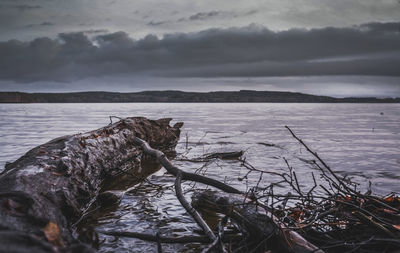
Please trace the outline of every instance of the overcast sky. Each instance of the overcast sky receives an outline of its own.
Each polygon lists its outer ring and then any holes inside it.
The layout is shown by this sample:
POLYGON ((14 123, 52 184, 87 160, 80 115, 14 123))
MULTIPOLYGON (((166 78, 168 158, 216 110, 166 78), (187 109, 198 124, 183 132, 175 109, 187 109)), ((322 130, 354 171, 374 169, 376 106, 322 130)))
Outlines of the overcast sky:
POLYGON ((70 91, 93 90, 128 91, 163 89, 193 90, 197 91, 250 89, 265 90, 285 90, 337 96, 400 96, 400 2, 396 0, 257 0, 237 1, 233 0, 213 1, 206 0, 198 1, 176 0, 163 1, 147 0, 139 1, 121 0, 0 0, 0 90, 39 91, 70 91))

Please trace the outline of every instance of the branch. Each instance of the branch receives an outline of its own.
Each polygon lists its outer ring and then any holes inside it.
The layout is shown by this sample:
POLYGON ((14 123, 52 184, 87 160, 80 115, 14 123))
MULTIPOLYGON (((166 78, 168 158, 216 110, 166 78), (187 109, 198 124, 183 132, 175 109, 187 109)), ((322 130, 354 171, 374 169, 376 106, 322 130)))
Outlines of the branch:
MULTIPOLYGON (((206 243, 210 242, 210 239, 206 236, 189 236, 173 237, 163 236, 159 235, 159 241, 162 243, 206 243)), ((107 235, 112 236, 116 236, 134 238, 147 241, 157 242, 158 239, 157 239, 156 235, 143 233, 134 232, 116 231, 96 231, 98 232, 107 235)))
POLYGON ((329 172, 338 182, 341 185, 348 191, 354 193, 354 190, 353 190, 347 186, 325 162, 320 158, 318 154, 310 149, 301 139, 297 137, 291 129, 287 126, 285 126, 296 140, 304 146, 308 152, 312 154, 314 157, 318 159, 318 160, 329 172))
POLYGON ((202 228, 205 233, 210 239, 214 241, 217 238, 209 227, 200 215, 190 204, 184 197, 182 191, 181 185, 182 173, 181 171, 178 171, 175 182, 175 188, 176 194, 178 199, 182 205, 186 210, 193 218, 198 225, 202 228))
POLYGON ((150 146, 147 142, 137 137, 134 137, 133 142, 135 144, 141 146, 144 152, 145 153, 156 157, 157 161, 172 175, 177 176, 178 172, 182 172, 182 180, 188 180, 197 182, 212 186, 217 188, 228 193, 232 193, 241 194, 242 192, 235 188, 225 184, 217 180, 200 175, 188 172, 185 172, 174 166, 168 159, 163 152, 152 148, 150 146))

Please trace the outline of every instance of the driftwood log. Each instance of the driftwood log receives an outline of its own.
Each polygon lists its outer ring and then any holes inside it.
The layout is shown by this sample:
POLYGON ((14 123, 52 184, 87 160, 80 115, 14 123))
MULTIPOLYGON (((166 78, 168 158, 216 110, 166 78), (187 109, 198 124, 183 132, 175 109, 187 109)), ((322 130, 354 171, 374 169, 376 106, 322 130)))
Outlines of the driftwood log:
POLYGON ((179 138, 181 123, 177 123, 172 127, 168 125, 171 119, 151 120, 144 118, 126 118, 118 122, 91 132, 61 137, 39 146, 31 150, 14 162, 6 165, 5 169, 0 175, 0 252, 90 252, 95 251, 96 241, 96 233, 85 230, 77 225, 90 206, 102 192, 104 185, 114 180, 123 172, 127 171, 139 177, 145 176, 152 172, 143 170, 141 165, 144 157, 142 149, 133 143, 134 137, 139 137, 149 142, 152 146, 165 151, 173 150, 179 138))

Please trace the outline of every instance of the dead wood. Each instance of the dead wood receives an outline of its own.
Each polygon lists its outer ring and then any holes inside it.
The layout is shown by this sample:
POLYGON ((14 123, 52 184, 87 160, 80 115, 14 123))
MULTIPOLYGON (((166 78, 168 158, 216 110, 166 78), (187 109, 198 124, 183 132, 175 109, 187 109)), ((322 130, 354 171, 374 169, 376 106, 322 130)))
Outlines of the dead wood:
POLYGON ((182 172, 182 180, 188 180, 197 182, 205 184, 212 186, 229 193, 242 193, 242 192, 233 187, 232 187, 217 180, 200 175, 193 173, 183 171, 178 168, 171 163, 162 151, 154 149, 145 141, 140 138, 136 137, 132 140, 135 144, 141 146, 144 152, 155 157, 160 164, 172 175, 177 176, 178 172, 182 172))
POLYGON ((185 209, 193 218, 197 224, 201 227, 205 234, 213 241, 217 239, 213 232, 207 224, 202 218, 199 213, 195 210, 185 198, 182 191, 181 184, 182 176, 182 172, 178 171, 175 182, 175 189, 176 195, 178 199, 181 204, 185 209))
POLYGON ((400 203, 400 199, 397 194, 393 193, 387 196, 373 196, 370 188, 365 194, 357 190, 357 184, 347 177, 338 174, 314 151, 288 127, 286 127, 292 135, 310 154, 314 156, 315 160, 303 160, 308 164, 313 165, 314 170, 310 174, 314 184, 301 187, 295 169, 291 167, 288 160, 283 158, 287 166, 287 171, 280 173, 258 169, 247 162, 245 158, 241 159, 242 164, 248 171, 245 176, 251 173, 259 173, 261 180, 263 174, 272 174, 281 178, 278 182, 272 182, 266 186, 259 185, 260 179, 255 187, 250 188, 249 193, 254 203, 264 203, 263 209, 273 214, 278 224, 283 224, 286 228, 296 232, 304 238, 326 252, 394 252, 400 248, 400 203), (287 194, 274 194, 273 188, 278 185, 289 190, 287 194))
MULTIPOLYGON (((162 243, 175 243, 179 244, 192 243, 208 243, 212 242, 208 236, 204 235, 177 236, 168 236, 160 235, 158 240, 162 243)), ((119 237, 123 237, 134 238, 147 241, 157 242, 157 236, 153 234, 133 232, 123 231, 97 231, 100 233, 107 235, 119 237)), ((232 240, 237 240, 241 238, 240 236, 229 234, 225 234, 222 236, 222 240, 228 242, 232 240)))
POLYGON ((322 250, 310 243, 297 233, 288 229, 272 214, 256 202, 247 198, 243 195, 236 195, 206 190, 208 191, 197 191, 192 198, 192 205, 197 209, 202 209, 211 210, 228 216, 240 225, 250 239, 248 243, 263 244, 259 249, 259 252, 264 252, 264 250, 272 249, 278 252, 300 252, 298 253, 313 252, 322 253, 322 250))
POLYGON ((171 151, 175 146, 179 138, 181 124, 177 124, 173 127, 169 126, 170 119, 150 120, 143 118, 127 118, 99 129, 86 133, 60 137, 31 150, 16 161, 7 165, 5 169, 0 175, 0 228, 1 238, 9 238, 0 240, 0 248, 11 251, 23 252, 24 245, 19 242, 28 242, 29 247, 40 248, 40 252, 52 252, 61 249, 75 249, 79 247, 92 248, 81 242, 90 243, 96 247, 97 234, 88 228, 82 229, 79 221, 102 190, 102 186, 108 181, 112 181, 126 171, 135 175, 140 179, 153 172, 142 169, 143 153, 132 141, 136 136, 145 139, 153 146, 165 151, 171 151))
MULTIPOLYGON (((205 201, 195 197, 199 194, 194 195, 192 203, 198 208, 206 208, 198 203, 208 203, 206 204, 214 203, 215 204, 207 207, 208 210, 217 210, 232 218, 241 224, 245 224, 246 232, 249 232, 252 239, 258 239, 258 243, 262 242, 265 244, 267 239, 272 238, 276 248, 288 252, 314 252, 321 253, 323 252, 303 238, 297 233, 287 229, 271 214, 264 214, 261 220, 259 219, 258 204, 254 205, 242 201, 247 198, 238 190, 214 179, 183 171, 173 165, 165 156, 161 151, 151 148, 147 142, 135 136, 134 143, 142 147, 145 153, 155 156, 158 161, 166 168, 168 172, 176 176, 175 189, 177 196, 183 206, 194 219, 204 232, 213 242, 206 250, 214 248, 218 244, 218 239, 200 216, 184 198, 181 189, 181 180, 189 180, 203 183, 217 188, 232 194, 220 196, 213 195, 214 198, 210 198, 205 201), (238 211, 234 210, 238 204, 244 207, 238 211), (253 216, 257 219, 252 220, 253 216)), ((224 246, 221 244, 221 250, 224 251, 224 246)))
POLYGON ((205 163, 211 161, 215 159, 228 160, 239 160, 240 158, 244 153, 243 151, 233 151, 229 152, 221 152, 209 153, 204 155, 200 157, 192 158, 179 158, 175 160, 182 161, 186 161, 196 163, 205 163))
MULTIPOLYGON (((185 172, 178 168, 173 165, 168 159, 162 151, 152 148, 147 142, 143 140, 136 136, 133 140, 136 144, 141 146, 146 154, 149 154, 156 157, 157 161, 166 168, 168 172, 176 176, 175 185, 175 191, 178 199, 187 212, 190 214, 203 231, 213 242, 217 241, 218 237, 214 235, 213 231, 209 227, 200 215, 187 201, 184 197, 182 192, 181 185, 181 180, 189 180, 213 186, 226 192, 233 193, 241 193, 240 191, 232 187, 217 180, 196 174, 192 173, 185 172)), ((221 243, 221 250, 224 251, 224 247, 221 243)))
POLYGON ((218 152, 204 155, 204 159, 217 159, 215 158, 226 160, 237 159, 243 155, 245 153, 242 151, 234 151, 232 152, 218 152))

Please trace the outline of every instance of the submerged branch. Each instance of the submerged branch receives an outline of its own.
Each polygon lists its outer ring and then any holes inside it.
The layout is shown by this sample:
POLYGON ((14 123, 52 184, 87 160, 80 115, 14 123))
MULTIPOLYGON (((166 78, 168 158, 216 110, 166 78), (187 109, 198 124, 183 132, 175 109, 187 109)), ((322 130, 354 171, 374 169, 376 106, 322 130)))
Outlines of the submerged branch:
MULTIPOLYGON (((207 236, 182 236, 178 237, 168 236, 164 236, 160 235, 158 240, 162 243, 206 243, 210 242, 210 238, 207 236)), ((136 232, 118 231, 98 231, 99 233, 111 236, 124 237, 134 238, 147 241, 157 242, 157 236, 153 234, 141 233, 136 232)))

